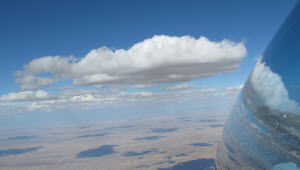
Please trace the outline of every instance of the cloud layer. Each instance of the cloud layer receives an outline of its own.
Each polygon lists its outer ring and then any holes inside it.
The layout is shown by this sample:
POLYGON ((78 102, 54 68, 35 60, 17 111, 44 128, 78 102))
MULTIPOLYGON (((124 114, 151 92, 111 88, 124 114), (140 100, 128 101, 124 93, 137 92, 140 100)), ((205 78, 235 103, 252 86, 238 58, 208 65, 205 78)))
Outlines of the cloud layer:
POLYGON ((61 80, 71 79, 75 85, 83 86, 87 85, 106 84, 147 84, 170 83, 191 80, 214 75, 219 73, 232 72, 238 67, 243 57, 246 57, 246 48, 242 42, 238 43, 227 40, 217 42, 213 42, 204 37, 197 39, 189 36, 175 37, 162 35, 152 37, 134 45, 130 49, 126 50, 122 49, 114 50, 104 47, 92 50, 84 58, 53 56, 49 56, 36 59, 25 65, 23 70, 16 72, 17 77, 16 81, 20 86, 20 90, 26 91, 40 89, 61 80))
POLYGON ((222 89, 209 88, 203 89, 194 89, 191 91, 182 91, 170 92, 168 91, 152 93, 147 91, 130 93, 122 91, 116 91, 109 89, 106 91, 96 89, 90 90, 71 89, 57 94, 51 94, 43 91, 33 92, 26 92, 12 93, 0 97, 0 108, 1 106, 0 114, 6 114, 39 110, 40 111, 48 111, 46 112, 57 110, 66 109, 85 110, 93 108, 101 108, 125 106, 145 104, 149 104, 173 102, 183 102, 192 98, 207 100, 209 98, 216 98, 220 97, 226 100, 230 100, 235 99, 241 88, 241 85, 222 89), (26 102, 19 102, 24 101, 26 102))

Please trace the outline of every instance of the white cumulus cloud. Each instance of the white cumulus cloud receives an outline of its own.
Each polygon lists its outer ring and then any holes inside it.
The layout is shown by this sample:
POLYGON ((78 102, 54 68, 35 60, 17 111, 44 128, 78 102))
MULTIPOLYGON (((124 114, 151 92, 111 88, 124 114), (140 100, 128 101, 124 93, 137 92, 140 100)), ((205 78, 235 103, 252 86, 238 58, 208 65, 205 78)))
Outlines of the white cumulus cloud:
POLYGON ((127 50, 122 49, 114 50, 104 47, 92 50, 85 56, 81 58, 54 56, 49 56, 36 59, 25 65, 23 70, 17 72, 16 82, 20 85, 20 89, 25 91, 42 88, 61 80, 69 79, 73 80, 73 84, 78 85, 115 84, 148 84, 169 83, 192 80, 214 75, 219 73, 232 72, 239 66, 243 57, 245 57, 247 52, 245 47, 242 42, 237 43, 226 39, 219 42, 214 42, 204 37, 197 39, 190 36, 183 36, 181 37, 160 35, 145 40, 134 45, 127 50), (46 76, 41 76, 44 74, 50 74, 46 76))

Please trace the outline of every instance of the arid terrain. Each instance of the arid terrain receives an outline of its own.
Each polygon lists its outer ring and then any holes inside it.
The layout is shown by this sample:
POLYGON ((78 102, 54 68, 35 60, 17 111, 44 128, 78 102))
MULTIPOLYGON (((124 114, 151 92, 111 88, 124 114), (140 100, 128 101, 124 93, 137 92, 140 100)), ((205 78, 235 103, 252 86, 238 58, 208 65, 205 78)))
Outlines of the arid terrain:
POLYGON ((53 126, 41 129, 32 128, 24 129, 13 129, 5 131, 1 131, 0 160, 0 169, 74 169, 110 169, 114 170, 119 169, 213 169, 216 150, 217 145, 220 138, 226 117, 226 114, 204 113, 187 113, 156 116, 150 115, 144 115, 133 119, 121 120, 98 121, 87 123, 76 123, 63 126, 53 126))

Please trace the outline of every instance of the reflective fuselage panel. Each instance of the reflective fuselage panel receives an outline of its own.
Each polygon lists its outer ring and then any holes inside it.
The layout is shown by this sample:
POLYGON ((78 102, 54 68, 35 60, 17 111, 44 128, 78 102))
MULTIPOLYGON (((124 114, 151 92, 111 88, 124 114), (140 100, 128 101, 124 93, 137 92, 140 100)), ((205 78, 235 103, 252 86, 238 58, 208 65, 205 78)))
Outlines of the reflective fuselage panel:
POLYGON ((300 3, 298 2, 281 27, 265 51, 261 59, 260 58, 245 84, 227 120, 223 133, 222 139, 218 146, 216 161, 217 169, 222 170, 233 169, 231 170, 248 169, 286 169, 291 170, 296 169, 300 169, 300 3))

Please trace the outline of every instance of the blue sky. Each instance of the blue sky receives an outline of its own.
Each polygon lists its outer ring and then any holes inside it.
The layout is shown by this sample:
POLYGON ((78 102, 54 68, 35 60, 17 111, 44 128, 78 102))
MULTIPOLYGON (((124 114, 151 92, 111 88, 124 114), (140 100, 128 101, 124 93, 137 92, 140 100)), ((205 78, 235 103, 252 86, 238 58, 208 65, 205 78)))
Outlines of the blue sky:
MULTIPOLYGON (((0 95, 3 96, 9 93, 19 93, 21 84, 15 82, 16 77, 14 73, 18 70, 25 72, 23 66, 36 59, 46 56, 57 56, 66 57, 71 55, 79 60, 84 57, 93 49, 97 49, 104 46, 109 47, 112 51, 120 49, 128 50, 134 45, 147 39, 151 39, 156 35, 163 35, 168 37, 160 41, 168 40, 172 37, 190 36, 197 39, 202 36, 208 38, 209 42, 219 42, 226 39, 235 43, 243 42, 248 54, 242 57, 239 67, 232 69, 233 73, 224 73, 227 71, 221 71, 205 78, 199 76, 186 82, 178 80, 169 82, 152 81, 153 86, 141 89, 131 88, 136 84, 144 84, 142 79, 132 84, 127 81, 118 84, 117 88, 111 87, 109 82, 103 90, 131 93, 144 92, 158 93, 164 92, 167 87, 182 84, 187 84, 183 89, 180 85, 181 92, 188 92, 201 89, 205 86, 210 89, 224 89, 237 86, 244 83, 256 62, 255 58, 260 56, 297 0, 269 0, 261 1, 257 0, 245 1, 235 0, 223 1, 219 0, 205 1, 148 1, 144 0, 132 1, 75 1, 49 0, 41 1, 1 0, 0 5, 0 55, 1 59, 0 66, 1 79, 0 90, 0 95)), ((23 90, 36 92, 38 89, 55 94, 62 93, 54 88, 74 86, 72 88, 78 90, 95 90, 94 85, 74 85, 72 82, 75 77, 69 78, 51 84, 51 85, 35 89, 23 90)), ((18 107, 24 107, 34 103, 38 104, 38 100, 26 98, 26 101, 18 101, 18 107)), ((3 100, 1 107, 12 108, 16 109, 15 102, 3 100)), ((49 77, 48 73, 39 72, 38 75, 49 77)), ((88 98, 91 91, 81 94, 88 98)), ((48 96, 46 100, 54 100, 48 96)), ((147 93, 141 94, 147 97, 147 93)), ((50 108, 47 112, 53 112, 50 108)), ((46 112, 41 110, 38 112, 46 112)))

